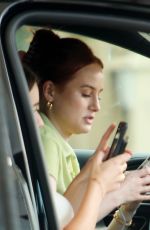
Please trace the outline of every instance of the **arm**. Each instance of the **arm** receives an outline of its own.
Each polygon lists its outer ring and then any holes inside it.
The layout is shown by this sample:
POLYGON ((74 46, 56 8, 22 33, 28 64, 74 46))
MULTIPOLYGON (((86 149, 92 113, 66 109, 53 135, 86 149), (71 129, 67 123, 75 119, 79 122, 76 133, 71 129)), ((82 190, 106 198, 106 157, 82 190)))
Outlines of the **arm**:
POLYGON ((80 207, 78 211, 74 217, 70 222, 64 229, 65 230, 84 230, 82 229, 90 230, 94 230, 97 220, 97 216, 99 208, 100 203, 102 199, 101 190, 100 185, 93 180, 91 180, 88 185, 87 190, 83 199, 81 203, 80 207))
POLYGON ((99 208, 100 205, 101 207, 101 202, 103 198, 106 193, 115 189, 119 186, 124 177, 123 174, 125 165, 123 164, 129 159, 130 155, 126 154, 121 155, 115 158, 108 160, 107 162, 101 163, 102 159, 100 159, 100 156, 94 157, 92 163, 91 168, 91 172, 85 193, 82 201, 77 212, 76 212, 74 217, 71 221, 64 229, 66 230, 83 229, 90 230, 95 229, 95 225, 96 225, 99 208), (111 170, 111 176, 108 175, 111 170))
POLYGON ((102 161, 102 157, 100 161, 100 155, 97 155, 96 157, 91 160, 91 175, 90 175, 88 184, 82 201, 76 213, 74 218, 65 229, 65 230, 76 229, 85 229, 90 230, 95 228, 95 225, 97 221, 97 218, 99 207, 104 196, 107 192, 114 190, 119 186, 124 177, 122 173, 124 172, 124 168, 126 168, 126 163, 124 166, 124 163, 131 157, 127 154, 123 154, 121 157, 121 155, 100 164, 98 163, 102 161), (111 172, 111 177, 109 174, 110 170, 111 172))

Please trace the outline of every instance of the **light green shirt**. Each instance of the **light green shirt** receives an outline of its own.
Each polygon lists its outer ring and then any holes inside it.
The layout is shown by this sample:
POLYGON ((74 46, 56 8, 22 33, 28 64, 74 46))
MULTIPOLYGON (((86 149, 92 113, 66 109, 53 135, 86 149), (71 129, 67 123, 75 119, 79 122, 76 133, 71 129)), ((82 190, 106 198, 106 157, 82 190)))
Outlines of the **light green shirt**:
POLYGON ((71 147, 63 138, 56 129, 47 117, 42 113, 41 114, 42 118, 44 122, 44 126, 40 128, 40 133, 44 149, 45 156, 48 170, 48 174, 53 176, 56 180, 57 186, 57 191, 62 194, 65 192, 68 186, 72 181, 74 177, 78 174, 80 170, 78 161, 73 149, 71 147))

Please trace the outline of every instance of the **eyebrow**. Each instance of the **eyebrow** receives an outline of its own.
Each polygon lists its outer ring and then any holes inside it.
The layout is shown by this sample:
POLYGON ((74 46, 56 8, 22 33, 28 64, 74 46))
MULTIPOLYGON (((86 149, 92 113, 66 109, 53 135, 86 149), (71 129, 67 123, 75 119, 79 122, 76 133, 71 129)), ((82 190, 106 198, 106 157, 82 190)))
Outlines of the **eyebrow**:
MULTIPOLYGON (((86 88, 90 88, 94 90, 96 88, 90 85, 82 85, 81 88, 88 87, 86 88)), ((103 90, 103 88, 101 88, 99 92, 102 92, 103 90)))

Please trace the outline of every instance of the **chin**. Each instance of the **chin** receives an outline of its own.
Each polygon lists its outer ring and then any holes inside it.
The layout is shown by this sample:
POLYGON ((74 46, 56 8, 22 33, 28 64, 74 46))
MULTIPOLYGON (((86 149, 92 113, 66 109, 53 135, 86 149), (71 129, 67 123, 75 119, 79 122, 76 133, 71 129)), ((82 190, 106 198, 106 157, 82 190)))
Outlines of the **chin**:
POLYGON ((77 130, 76 128, 76 134, 84 134, 85 132, 85 134, 89 132, 91 130, 91 126, 87 126, 89 127, 83 127, 77 130))

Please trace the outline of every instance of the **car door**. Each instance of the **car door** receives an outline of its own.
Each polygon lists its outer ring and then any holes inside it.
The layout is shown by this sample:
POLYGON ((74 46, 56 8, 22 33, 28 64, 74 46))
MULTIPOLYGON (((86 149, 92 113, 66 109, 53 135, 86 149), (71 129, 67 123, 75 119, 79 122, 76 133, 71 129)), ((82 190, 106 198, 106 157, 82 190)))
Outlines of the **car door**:
MULTIPOLYGON (((81 36, 87 42, 95 47, 96 41, 100 43, 99 49, 104 50, 110 49, 108 54, 102 53, 107 56, 106 63, 110 57, 108 64, 112 69, 107 68, 107 74, 110 74, 109 82, 109 99, 105 93, 106 107, 102 115, 102 127, 95 129, 96 133, 92 132, 91 136, 84 138, 81 142, 77 139, 71 139, 70 142, 75 149, 80 163, 82 167, 86 161, 93 153, 96 146, 107 125, 115 119, 116 123, 123 119, 128 121, 129 147, 134 148, 134 154, 128 165, 128 170, 132 170, 137 168, 149 154, 149 136, 149 121, 148 117, 149 111, 149 100, 145 101, 149 96, 149 92, 147 87, 149 83, 147 73, 148 73, 147 64, 143 67, 139 77, 134 76, 140 71, 135 69, 141 65, 141 62, 134 62, 135 58, 141 60, 141 55, 144 63, 148 63, 150 55, 150 44, 149 40, 150 28, 150 6, 126 1, 122 2, 106 1, 55 1, 23 1, 10 5, 2 15, 1 22, 1 55, 4 59, 5 73, 7 72, 8 84, 12 93, 12 99, 10 103, 14 104, 18 119, 14 116, 9 121, 10 127, 15 122, 20 128, 21 140, 16 133, 16 140, 10 130, 10 135, 12 142, 12 147, 17 140, 19 145, 23 142, 28 162, 29 174, 30 178, 28 184, 35 209, 39 209, 38 218, 41 229, 58 229, 58 225, 52 202, 51 194, 48 183, 48 178, 45 166, 42 147, 34 121, 31 107, 29 102, 27 88, 21 64, 17 53, 19 49, 27 49, 29 41, 27 36, 31 39, 33 31, 40 27, 49 27, 57 31, 64 36, 81 36), (130 71, 129 66, 127 52, 131 55, 132 68, 135 70, 134 74, 130 71), (113 98, 117 99, 113 105, 111 99, 113 98), (120 62, 122 53, 125 58, 120 62), (92 144, 88 145, 92 139, 92 144)), ((149 202, 143 202, 140 206, 135 216, 131 229, 149 229, 149 202)), ((113 212, 104 219, 106 226, 110 222, 113 212)), ((13 157, 18 151, 14 148, 12 153, 13 157)), ((22 154, 22 147, 19 147, 19 152, 22 154)), ((99 117, 97 123, 99 126, 99 117)), ((23 172, 23 166, 20 167, 23 172)))

